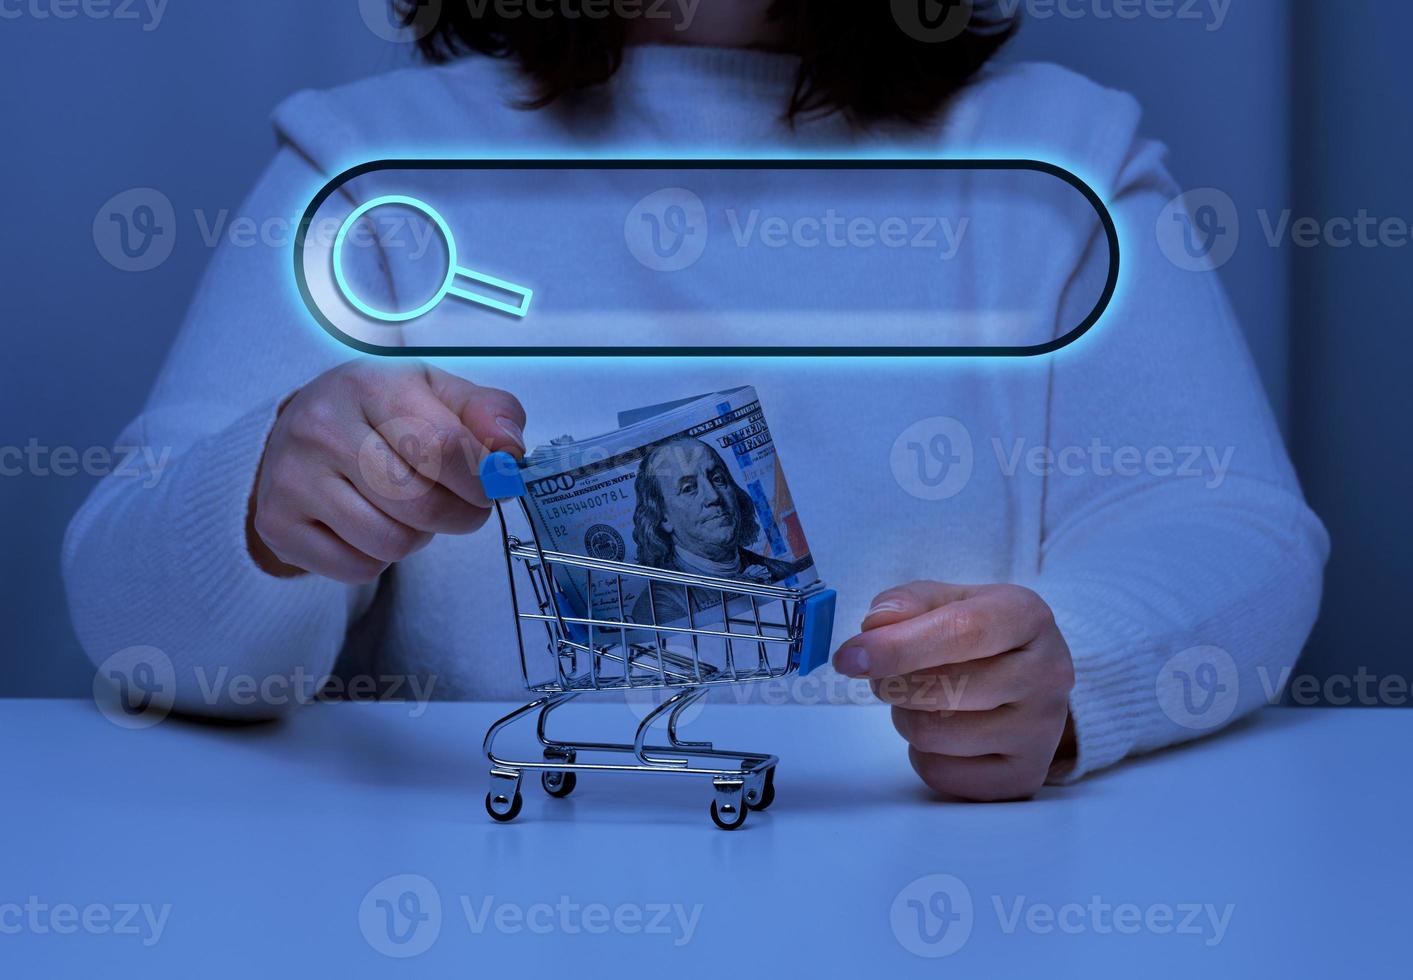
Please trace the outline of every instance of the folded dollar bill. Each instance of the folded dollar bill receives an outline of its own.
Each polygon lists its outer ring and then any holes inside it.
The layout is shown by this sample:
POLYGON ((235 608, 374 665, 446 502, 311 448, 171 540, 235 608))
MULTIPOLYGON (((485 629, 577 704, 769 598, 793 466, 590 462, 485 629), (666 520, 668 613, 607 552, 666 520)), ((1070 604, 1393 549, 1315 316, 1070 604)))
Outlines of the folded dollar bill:
MULTIPOLYGON (((619 414, 620 429, 597 437, 539 447, 526 457, 524 467, 530 514, 546 549, 719 579, 804 588, 817 580, 814 564, 756 390, 748 386, 619 414)), ((560 567, 558 584, 563 598, 578 616, 591 609, 595 619, 651 626, 722 619, 720 590, 649 582, 633 576, 589 576, 560 567)))

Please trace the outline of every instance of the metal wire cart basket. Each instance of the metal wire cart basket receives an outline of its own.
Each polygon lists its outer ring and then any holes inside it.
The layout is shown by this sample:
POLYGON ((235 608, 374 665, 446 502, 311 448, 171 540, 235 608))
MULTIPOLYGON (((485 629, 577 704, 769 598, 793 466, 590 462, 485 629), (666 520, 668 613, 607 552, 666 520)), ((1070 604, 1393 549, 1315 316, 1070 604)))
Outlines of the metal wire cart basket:
POLYGON ((540 696, 493 723, 483 745, 491 767, 486 809, 496 821, 512 821, 522 809, 521 779, 525 771, 538 771, 546 793, 562 799, 574 790, 579 772, 633 772, 710 778, 714 791, 709 813, 718 827, 731 831, 742 826, 749 810, 764 810, 773 803, 777 755, 715 748, 712 743, 679 739, 677 729, 682 712, 716 687, 764 681, 798 672, 804 675, 827 661, 836 594, 817 582, 806 590, 709 577, 544 549, 529 513, 526 484, 513 457, 495 452, 481 466, 482 484, 494 503, 504 541, 521 665, 527 689, 540 696), (663 690, 665 697, 643 717, 630 744, 551 739, 546 725, 552 711, 585 692, 663 690), (496 755, 495 740, 506 727, 534 715, 542 758, 518 760, 496 755), (510 499, 518 500, 529 539, 512 534, 505 512, 510 499), (666 744, 649 744, 649 732, 665 721, 666 744), (630 606, 624 597, 645 594, 646 602, 630 606), (570 595, 594 597, 588 604, 574 602, 570 595))

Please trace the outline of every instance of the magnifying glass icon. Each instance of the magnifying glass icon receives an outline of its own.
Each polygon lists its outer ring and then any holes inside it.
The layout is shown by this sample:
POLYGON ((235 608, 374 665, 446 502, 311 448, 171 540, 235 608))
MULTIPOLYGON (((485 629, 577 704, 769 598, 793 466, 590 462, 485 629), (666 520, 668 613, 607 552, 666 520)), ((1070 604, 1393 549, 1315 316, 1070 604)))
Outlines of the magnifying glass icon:
POLYGON ((352 306, 364 315, 386 322, 404 322, 424 316, 437 306, 449 295, 518 317, 527 316, 533 297, 533 290, 487 274, 459 267, 455 239, 447 222, 434 208, 422 201, 402 195, 386 195, 366 202, 353 211, 341 226, 334 241, 332 259, 335 281, 341 293, 352 306), (374 209, 394 205, 420 212, 436 226, 445 243, 447 256, 447 270, 441 285, 427 301, 414 309, 402 313, 377 309, 360 298, 345 276, 343 265, 343 252, 349 233, 363 216, 374 209), (510 302, 473 290, 462 284, 467 282, 490 286, 519 299, 519 303, 510 302))

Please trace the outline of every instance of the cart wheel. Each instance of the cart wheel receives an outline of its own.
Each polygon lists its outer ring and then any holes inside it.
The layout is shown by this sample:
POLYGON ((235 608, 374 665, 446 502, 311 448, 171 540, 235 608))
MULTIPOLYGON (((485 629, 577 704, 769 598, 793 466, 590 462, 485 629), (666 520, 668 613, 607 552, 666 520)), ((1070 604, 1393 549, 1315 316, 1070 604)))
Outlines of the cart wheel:
POLYGON ((773 767, 767 773, 758 799, 747 804, 751 810, 763 811, 770 807, 775 799, 774 777, 775 771, 773 767))
POLYGON ((744 823, 748 810, 747 806, 728 804, 728 809, 735 811, 724 815, 716 800, 712 800, 710 807, 711 820, 720 828, 729 831, 739 829, 744 823))
POLYGON ((523 803, 523 795, 517 790, 509 801, 502 795, 495 794, 494 791, 488 792, 485 799, 485 805, 488 815, 498 822, 508 822, 514 820, 520 813, 523 803))
POLYGON ((542 772, 541 780, 544 791, 552 797, 561 798, 569 796, 577 786, 577 773, 571 772, 547 770, 542 772))

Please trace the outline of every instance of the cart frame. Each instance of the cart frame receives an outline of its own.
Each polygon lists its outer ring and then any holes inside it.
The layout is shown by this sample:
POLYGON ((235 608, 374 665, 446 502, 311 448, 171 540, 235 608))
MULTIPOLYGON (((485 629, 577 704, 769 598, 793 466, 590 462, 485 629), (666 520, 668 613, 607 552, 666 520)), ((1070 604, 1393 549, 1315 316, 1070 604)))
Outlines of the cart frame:
POLYGON ((482 746, 490 765, 490 785, 485 802, 488 815, 500 822, 512 821, 522 811, 522 774, 537 771, 549 796, 563 798, 574 790, 579 773, 630 772, 710 778, 713 788, 710 812, 713 822, 726 831, 741 828, 749 810, 765 810, 775 800, 774 776, 779 757, 770 753, 716 748, 712 742, 684 740, 677 735, 682 714, 714 688, 809 673, 828 659, 836 596, 820 582, 801 589, 692 574, 544 549, 527 503, 527 488, 518 463, 506 453, 492 453, 479 467, 483 487, 495 508, 504 546, 521 669, 527 689, 540 696, 492 723, 482 746), (557 709, 585 693, 647 690, 671 692, 641 719, 631 743, 551 738, 548 720, 557 709), (496 753, 496 739, 505 729, 533 717, 541 752, 539 759, 515 759, 496 753), (683 591, 686 622, 657 623, 655 591, 659 587, 683 591), (646 583, 652 622, 633 621, 625 611, 624 579, 646 583), (537 676, 527 653, 527 627, 543 626, 545 648, 554 670, 537 676), (595 574, 617 586, 617 617, 596 615, 593 588, 595 574), (709 628, 696 622, 694 598, 704 593, 715 598, 721 618, 709 628), (583 574, 586 608, 576 609, 561 589, 565 575, 583 574), (511 499, 518 500, 530 540, 512 535, 505 508, 511 499), (754 662, 737 655, 737 644, 755 649, 754 662), (651 731, 662 722, 666 740, 651 741, 651 731))

